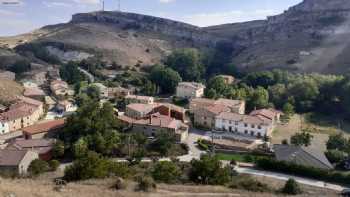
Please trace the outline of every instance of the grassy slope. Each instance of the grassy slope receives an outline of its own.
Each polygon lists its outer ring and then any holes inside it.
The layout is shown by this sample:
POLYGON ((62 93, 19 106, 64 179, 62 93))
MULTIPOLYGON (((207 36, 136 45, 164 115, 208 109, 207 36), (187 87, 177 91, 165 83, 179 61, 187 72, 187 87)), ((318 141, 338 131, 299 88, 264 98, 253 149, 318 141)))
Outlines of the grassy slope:
POLYGON ((19 84, 13 81, 6 80, 0 79, 0 103, 5 102, 5 103, 13 101, 16 97, 22 95, 23 91, 23 87, 19 84))

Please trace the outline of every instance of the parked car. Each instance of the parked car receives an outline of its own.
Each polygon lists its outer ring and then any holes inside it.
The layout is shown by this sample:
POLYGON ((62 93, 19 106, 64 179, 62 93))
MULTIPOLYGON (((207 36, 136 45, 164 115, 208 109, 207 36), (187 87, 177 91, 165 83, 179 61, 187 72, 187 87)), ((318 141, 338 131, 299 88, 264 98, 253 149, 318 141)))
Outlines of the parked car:
POLYGON ((350 189, 344 189, 341 193, 342 196, 346 197, 350 197, 350 189))

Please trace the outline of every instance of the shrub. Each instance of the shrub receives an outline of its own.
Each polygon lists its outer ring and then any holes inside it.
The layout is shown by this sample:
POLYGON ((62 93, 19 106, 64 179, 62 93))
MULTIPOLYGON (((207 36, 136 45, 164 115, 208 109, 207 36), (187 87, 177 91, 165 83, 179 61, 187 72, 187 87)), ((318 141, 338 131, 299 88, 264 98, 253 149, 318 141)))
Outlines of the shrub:
POLYGON ((341 151, 337 150, 330 150, 325 153, 325 154, 328 159, 331 163, 339 163, 346 159, 347 158, 347 154, 341 151))
POLYGON ((152 172, 152 176, 156 181, 168 183, 175 182, 176 180, 181 174, 180 170, 177 165, 172 162, 166 161, 162 161, 160 162, 159 162, 155 165, 153 170, 152 172))
POLYGON ((48 162, 51 171, 56 171, 58 168, 60 164, 61 163, 57 160, 51 160, 50 162, 49 160, 49 164, 48 162))
POLYGON ((54 146, 52 150, 52 153, 54 158, 60 158, 64 155, 65 151, 65 147, 63 142, 61 141, 57 141, 54 146))
POLYGON ((138 183, 138 188, 140 191, 149 192, 154 191, 156 188, 157 187, 155 182, 154 181, 151 177, 143 176, 142 177, 138 177, 137 181, 138 183))
POLYGON ((205 151, 209 150, 209 146, 208 145, 204 143, 202 139, 198 139, 197 143, 199 148, 202 150, 206 150, 205 151))
POLYGON ((118 177, 116 181, 115 187, 117 190, 121 190, 126 189, 127 185, 126 181, 123 179, 119 177, 118 177))
POLYGON ((33 176, 37 176, 45 172, 49 171, 50 168, 48 163, 45 161, 38 159, 34 160, 33 160, 29 166, 28 170, 29 174, 33 176))
POLYGON ((284 187, 282 189, 282 193, 286 194, 293 195, 301 194, 302 192, 302 191, 298 183, 293 179, 289 179, 286 183, 284 187))
POLYGON ((248 176, 240 176, 233 180, 229 185, 230 188, 235 189, 240 189, 255 192, 266 192, 271 191, 267 184, 262 183, 248 176))
POLYGON ((191 180, 198 183, 205 184, 218 185, 222 185, 228 183, 231 179, 231 169, 228 167, 223 167, 222 164, 217 157, 213 157, 208 155, 203 155, 200 160, 192 160, 191 163, 191 167, 189 175, 190 180, 191 180))

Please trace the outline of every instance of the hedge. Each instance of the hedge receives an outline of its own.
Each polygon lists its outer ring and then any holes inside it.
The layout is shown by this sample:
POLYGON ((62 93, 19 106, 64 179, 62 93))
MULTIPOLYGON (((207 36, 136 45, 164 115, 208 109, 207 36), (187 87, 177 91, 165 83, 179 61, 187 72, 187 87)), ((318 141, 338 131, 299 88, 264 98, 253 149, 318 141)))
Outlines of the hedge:
POLYGON ((347 175, 347 174, 339 172, 332 170, 328 170, 311 167, 299 165, 282 161, 278 161, 274 159, 266 158, 263 158, 256 160, 256 166, 259 168, 264 170, 280 172, 295 175, 326 181, 335 183, 344 184, 349 184, 350 182, 350 174, 347 175))

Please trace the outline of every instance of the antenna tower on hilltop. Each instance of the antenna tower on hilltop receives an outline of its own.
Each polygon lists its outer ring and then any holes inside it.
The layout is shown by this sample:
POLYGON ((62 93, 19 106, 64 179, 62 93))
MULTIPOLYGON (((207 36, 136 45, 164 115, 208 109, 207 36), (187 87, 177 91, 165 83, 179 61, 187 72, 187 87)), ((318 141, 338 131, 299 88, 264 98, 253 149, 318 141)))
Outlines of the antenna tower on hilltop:
POLYGON ((118 11, 121 11, 121 0, 118 0, 118 11))

